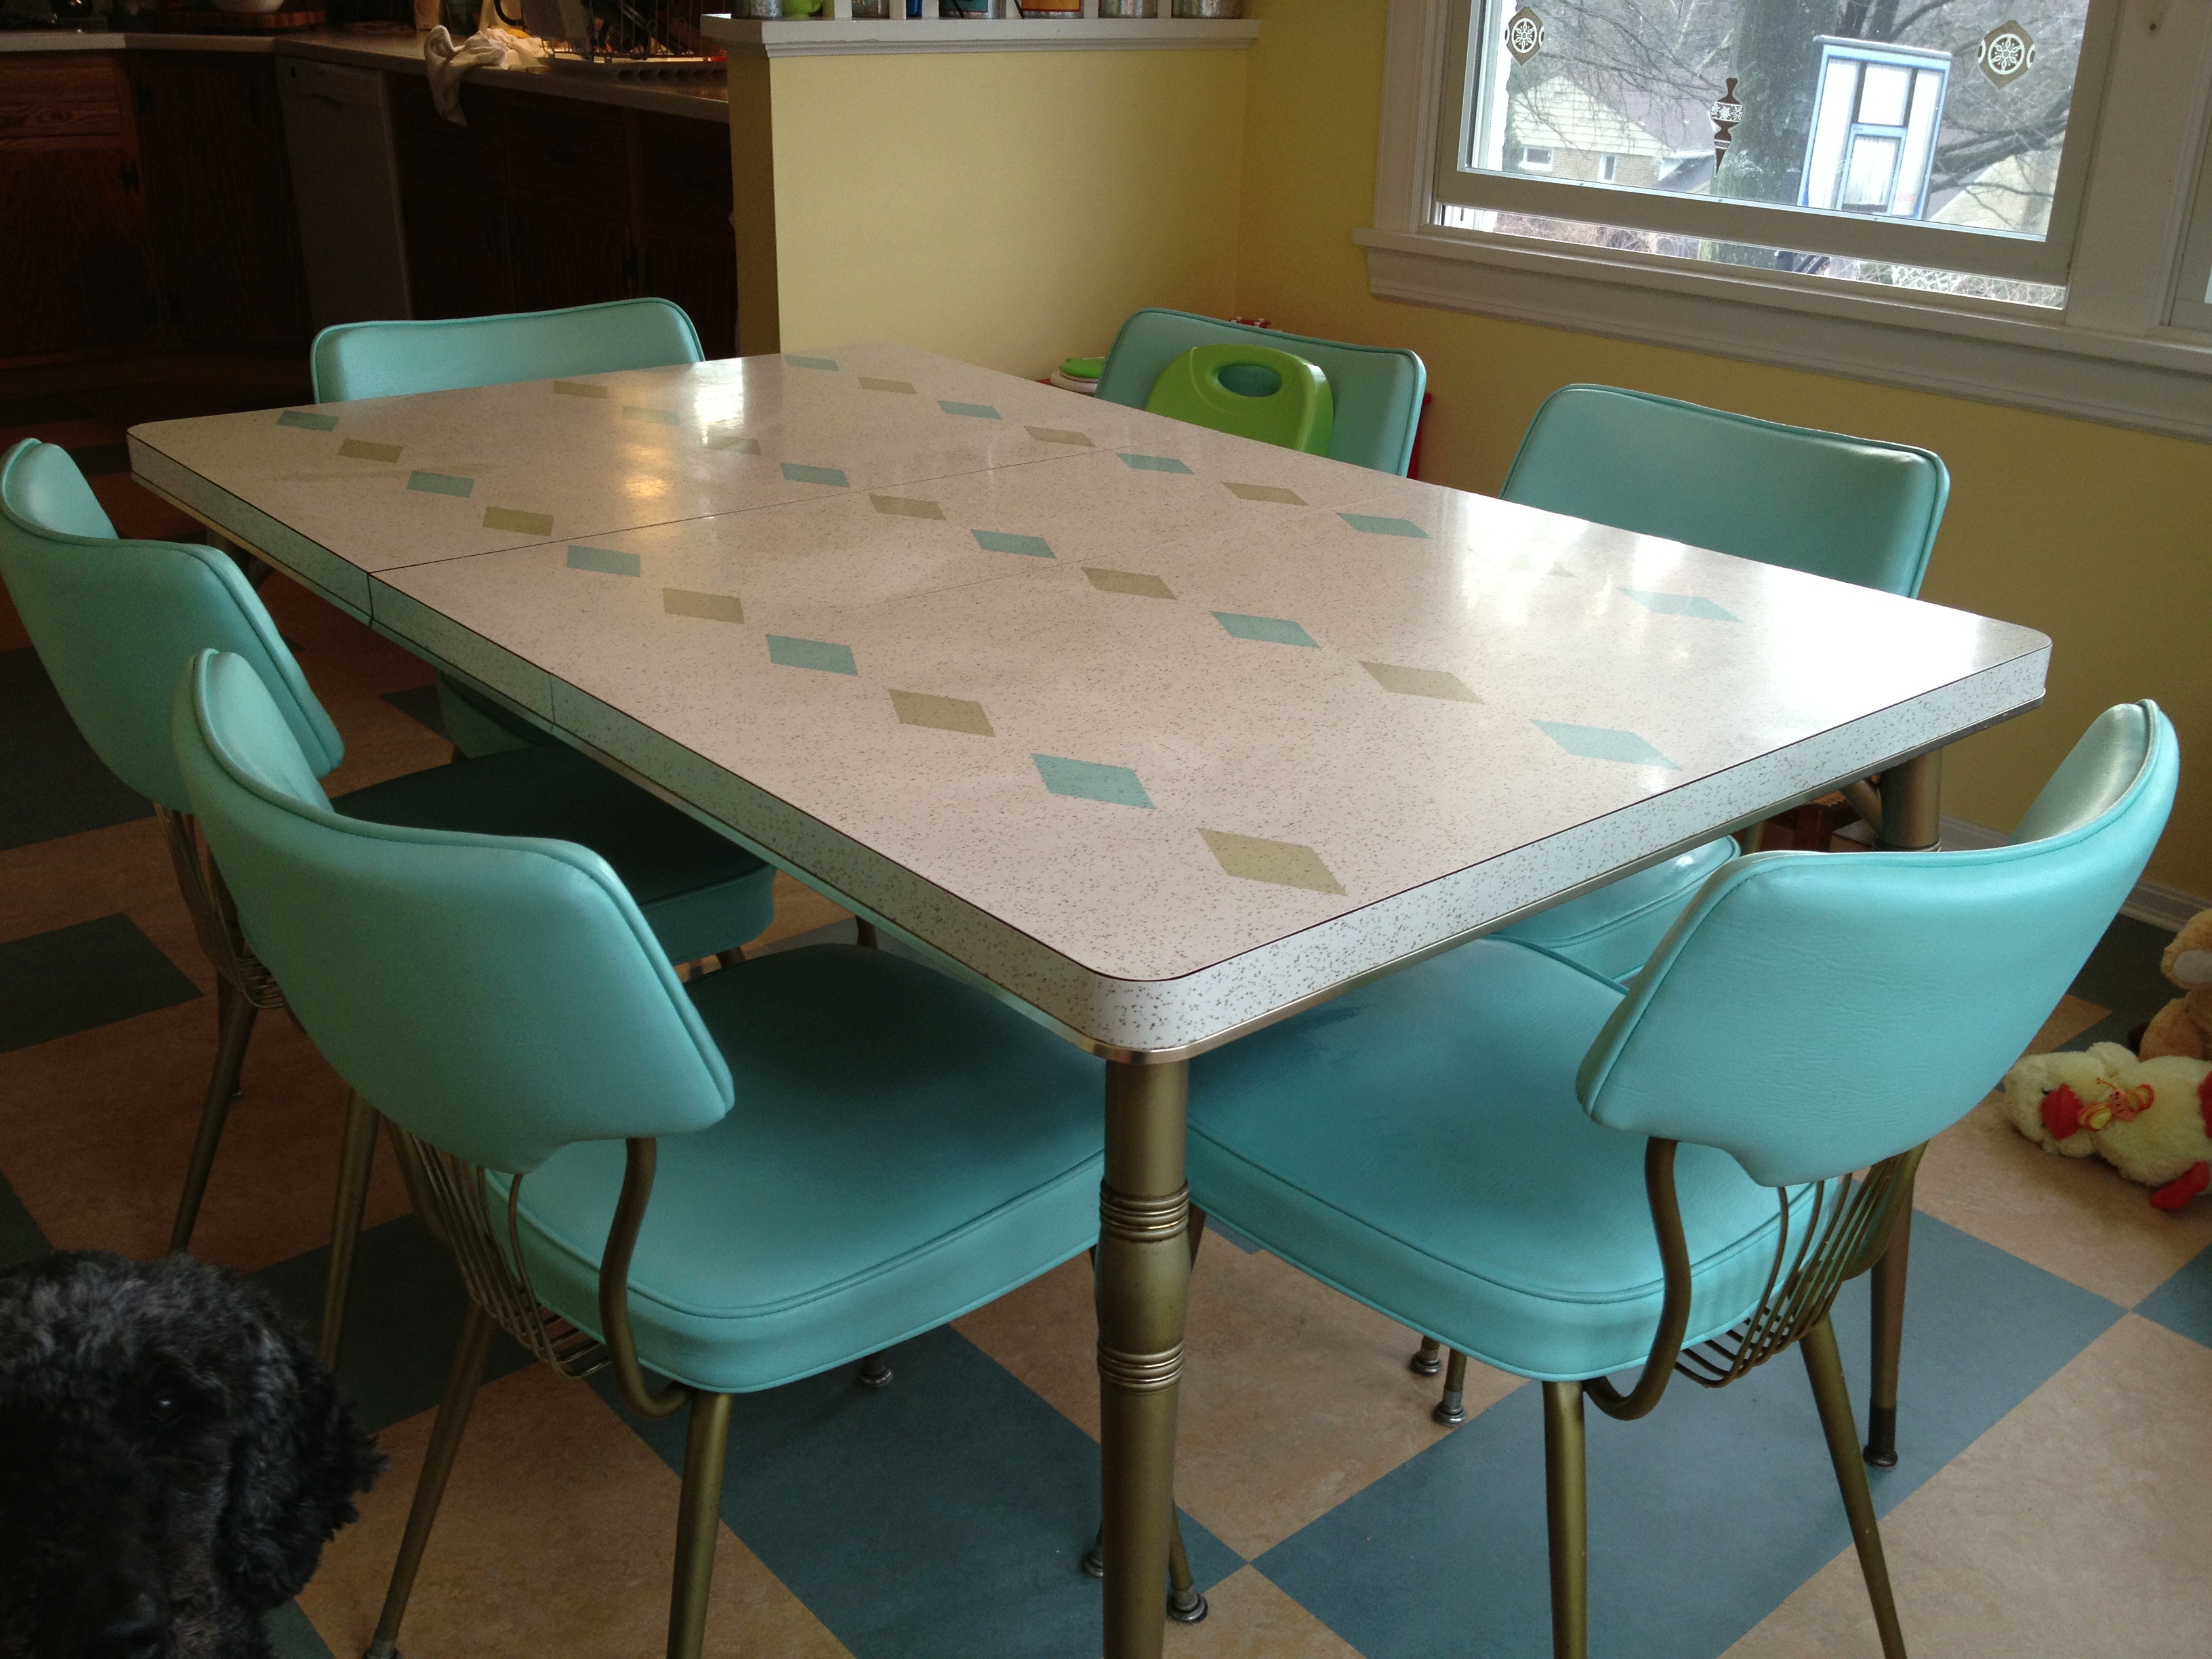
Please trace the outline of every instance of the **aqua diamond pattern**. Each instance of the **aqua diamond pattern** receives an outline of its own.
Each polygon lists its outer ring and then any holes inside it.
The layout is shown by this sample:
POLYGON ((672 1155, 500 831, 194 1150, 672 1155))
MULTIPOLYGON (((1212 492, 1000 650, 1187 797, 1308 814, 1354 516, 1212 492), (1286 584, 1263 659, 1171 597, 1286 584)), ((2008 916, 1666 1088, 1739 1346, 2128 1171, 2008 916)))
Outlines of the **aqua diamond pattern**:
POLYGON ((1217 611, 1212 613, 1226 631, 1241 639, 1315 648, 1319 645, 1300 624, 1292 620, 1217 611))
POLYGON ((567 550, 568 568, 635 578, 641 574, 641 559, 636 553, 572 544, 567 550))
POLYGON ((849 487, 846 473, 839 469, 786 462, 781 465, 782 475, 787 481, 825 485, 841 488, 849 487))
POLYGON ((769 634, 767 640, 770 661, 775 665, 857 677, 857 666, 852 649, 846 645, 769 634))
POLYGON ((971 532, 979 545, 988 550, 1049 559, 1055 556, 1048 542, 1043 538, 1033 535, 993 531, 977 530, 971 532))
POLYGON ((1125 767, 1035 753, 1031 757, 1047 788, 1054 794, 1150 810, 1154 805, 1135 771, 1125 767))
POLYGON ((1578 724, 1538 720, 1534 722, 1565 750, 1583 757, 1680 770, 1680 767, 1639 735, 1626 730, 1589 726, 1578 724))
POLYGON ((945 412, 951 415, 984 419, 997 420, 1001 418, 1000 411, 993 405, 939 399, 939 407, 945 412))
POLYGON ((465 498, 472 495, 474 480, 467 477, 416 470, 410 474, 407 488, 411 490, 465 498))
POLYGON ((1655 612, 1716 621, 1739 622, 1740 618, 1712 601, 1700 596, 1624 588, 1618 590, 1626 597, 1655 612))
POLYGON ((783 360, 790 367, 817 370, 836 371, 839 366, 836 360, 815 356, 787 355, 783 360))
POLYGON ((1412 521, 1399 518, 1340 512, 1337 516, 1355 530, 1364 533, 1429 540, 1428 533, 1412 521))
POLYGON ((1133 469, 1170 473, 1189 474, 1193 470, 1177 459, 1126 452, 1118 452, 1124 464, 1133 469))

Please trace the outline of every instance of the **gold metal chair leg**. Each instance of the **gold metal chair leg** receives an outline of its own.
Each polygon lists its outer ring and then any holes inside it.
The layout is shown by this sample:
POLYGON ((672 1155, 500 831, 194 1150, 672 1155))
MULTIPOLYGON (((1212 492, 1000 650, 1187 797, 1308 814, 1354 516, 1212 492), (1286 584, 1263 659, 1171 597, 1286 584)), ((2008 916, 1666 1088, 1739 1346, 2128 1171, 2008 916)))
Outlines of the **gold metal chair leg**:
POLYGON ((1825 1316, 1801 1339, 1800 1345, 1850 1526, 1886 1659, 1906 1659, 1867 1475, 1856 1443, 1856 1422, 1832 1324, 1825 1316))
POLYGON ((865 948, 878 948, 879 943, 878 930, 872 923, 862 919, 856 919, 856 945, 865 948))
POLYGON ((1544 1387, 1546 1472, 1553 1659, 1588 1659, 1588 1595, 1587 1492, 1583 1405, 1581 1384, 1571 1382, 1546 1382, 1544 1387))
POLYGON ((1115 1659, 1158 1659, 1164 1639, 1164 1608, 1174 1512, 1173 1470, 1177 1399, 1190 1269, 1185 1159, 1188 1066, 1109 1061, 1107 1068, 1105 1156, 1097 1294, 1101 1392, 1105 1651, 1115 1659))
POLYGON ((868 1356, 854 1379, 858 1386, 872 1389, 879 1389, 891 1383, 895 1374, 884 1352, 868 1356))
POLYGON ((1889 1245, 1870 1273, 1870 1397, 1868 1437, 1863 1452, 1866 1463, 1887 1470, 1898 1463, 1896 1443, 1898 1389, 1903 1335, 1911 1218, 1911 1177, 1906 1177, 1901 1207, 1889 1245))
POLYGON ((721 969, 732 968, 746 960, 743 950, 737 946, 717 953, 715 959, 721 969))
POLYGON ((1443 1347, 1438 1339, 1420 1335, 1419 1348, 1407 1362, 1408 1369, 1417 1376, 1433 1376, 1439 1375, 1443 1368, 1443 1347))
POLYGON ((168 1246, 172 1254, 188 1249, 246 1054, 259 1011, 228 978, 217 977, 218 1043, 194 1145, 168 1246))
POLYGON ((331 1234, 317 1352, 324 1366, 335 1370, 343 1342, 343 1325, 357 1243, 373 1164, 380 1115, 356 1092, 349 1096, 334 1206, 331 1234))
POLYGON ((383 1608, 366 1659, 395 1659, 397 1638, 428 1540, 483 1376, 494 1328, 493 1319, 479 1307, 471 1304, 456 1351, 411 1505, 410 1515, 383 1608))
POLYGON ((733 1395, 698 1392, 692 1395, 678 1520, 667 1648, 668 1659, 698 1659, 703 1644, 726 1468, 728 1427, 733 1395))
POLYGON ((1455 1426, 1466 1421, 1468 1415, 1463 1401, 1468 1360, 1464 1353, 1455 1349, 1448 1350, 1448 1360, 1442 1395, 1431 1414, 1436 1423, 1444 1426, 1455 1426))
MULTIPOLYGON (((1169 1565, 1169 1592, 1166 1605, 1167 1616, 1182 1624, 1194 1624, 1206 1619, 1210 1609, 1205 1596, 1196 1590, 1188 1557, 1178 1511, 1171 1510, 1169 1565)), ((1103 1532, 1094 1536, 1092 1544, 1079 1562, 1083 1571, 1091 1577, 1104 1577, 1103 1532)))

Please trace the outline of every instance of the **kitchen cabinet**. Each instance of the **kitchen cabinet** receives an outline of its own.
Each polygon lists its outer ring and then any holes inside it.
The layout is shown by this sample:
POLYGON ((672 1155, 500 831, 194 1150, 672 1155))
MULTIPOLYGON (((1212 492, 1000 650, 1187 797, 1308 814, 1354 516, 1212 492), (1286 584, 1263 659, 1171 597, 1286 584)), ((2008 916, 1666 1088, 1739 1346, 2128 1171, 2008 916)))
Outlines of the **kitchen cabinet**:
POLYGON ((162 334, 172 339, 304 348, 308 339, 307 309, 285 140, 272 59, 267 55, 134 50, 127 58, 135 116, 143 154, 148 244, 160 298, 162 334))
POLYGON ((131 344, 154 338, 160 320, 145 248, 144 203, 137 136, 119 54, 71 53, 0 57, 0 359, 41 356, 106 344, 131 344))

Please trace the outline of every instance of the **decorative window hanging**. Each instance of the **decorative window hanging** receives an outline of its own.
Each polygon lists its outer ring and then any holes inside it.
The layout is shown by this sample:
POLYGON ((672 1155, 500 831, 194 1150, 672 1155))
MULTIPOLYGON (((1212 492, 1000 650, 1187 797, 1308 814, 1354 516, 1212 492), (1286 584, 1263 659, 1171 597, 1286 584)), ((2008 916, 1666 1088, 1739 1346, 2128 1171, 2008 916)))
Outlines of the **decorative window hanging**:
POLYGON ((1978 60, 1986 76, 1998 87, 2006 87, 2023 75, 2035 60, 2036 45, 2032 34, 2016 21, 2008 21, 1992 30, 1980 41, 1978 60))
POLYGON ((1517 63, 1525 64, 1537 55, 1544 44, 1544 25, 1539 15, 1533 9, 1524 6, 1516 11, 1506 21, 1504 40, 1507 51, 1517 63))
POLYGON ((1744 105, 1735 97, 1739 77, 1729 76, 1722 98, 1709 105, 1707 112, 1714 125, 1715 167, 1717 173, 1732 144, 1734 131, 1745 116, 1744 105))

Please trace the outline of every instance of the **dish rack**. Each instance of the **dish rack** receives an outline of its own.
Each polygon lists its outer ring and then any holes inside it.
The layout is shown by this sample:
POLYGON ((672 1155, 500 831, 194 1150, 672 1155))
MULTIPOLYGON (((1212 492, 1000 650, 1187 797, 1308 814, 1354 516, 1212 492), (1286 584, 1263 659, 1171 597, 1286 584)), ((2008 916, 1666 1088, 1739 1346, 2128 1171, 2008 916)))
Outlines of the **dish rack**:
POLYGON ((586 68, 621 76, 659 79, 704 78, 721 72, 726 54, 700 32, 701 17, 708 8, 704 0, 493 0, 501 19, 526 29, 545 43, 553 68, 586 68), (509 16, 509 3, 519 3, 520 17, 509 16))

